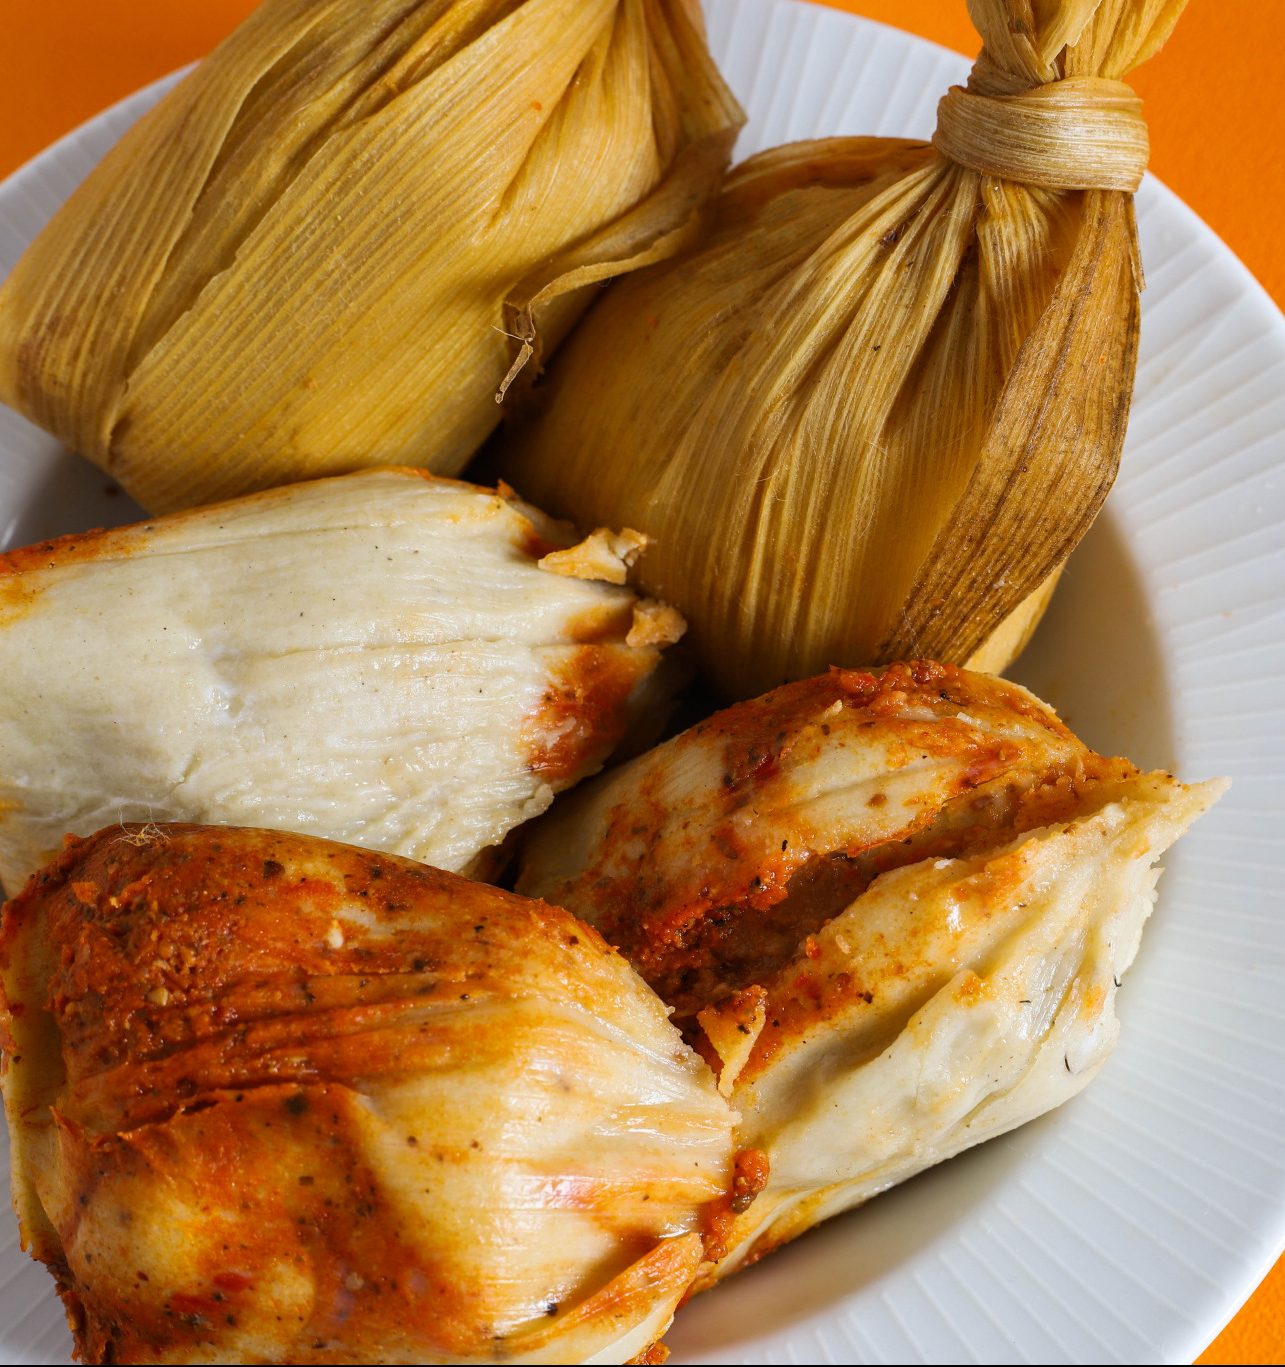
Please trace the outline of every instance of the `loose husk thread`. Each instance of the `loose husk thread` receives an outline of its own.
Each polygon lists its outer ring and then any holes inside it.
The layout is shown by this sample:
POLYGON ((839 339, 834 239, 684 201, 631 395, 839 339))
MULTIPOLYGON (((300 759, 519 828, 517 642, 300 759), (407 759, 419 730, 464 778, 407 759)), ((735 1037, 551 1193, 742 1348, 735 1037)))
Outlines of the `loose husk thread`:
POLYGON ((654 262, 695 240, 744 117, 709 57, 698 0, 267 0, 212 56, 131 129, 36 240, 0 292, 0 397, 110 473, 150 511, 167 511, 307 478, 392 462, 458 473, 500 418, 493 398, 516 353, 503 308, 513 299, 549 351, 591 299, 585 283, 654 262))
POLYGON ((526 494, 587 525, 628 523, 654 538, 640 578, 683 611, 706 670, 729 695, 746 696, 834 665, 924 656, 1001 668, 1038 618, 1039 600, 1100 508, 1118 469, 1136 359, 1141 274, 1131 196, 1145 168, 1147 141, 1139 103, 1122 78, 1164 43, 1185 0, 972 0, 970 11, 985 44, 968 85, 943 98, 933 146, 887 139, 836 138, 767 150, 729 175, 709 239, 689 253, 612 287, 552 366, 542 414, 508 440, 506 473, 526 494), (1025 623, 996 634, 1030 600, 1025 623))

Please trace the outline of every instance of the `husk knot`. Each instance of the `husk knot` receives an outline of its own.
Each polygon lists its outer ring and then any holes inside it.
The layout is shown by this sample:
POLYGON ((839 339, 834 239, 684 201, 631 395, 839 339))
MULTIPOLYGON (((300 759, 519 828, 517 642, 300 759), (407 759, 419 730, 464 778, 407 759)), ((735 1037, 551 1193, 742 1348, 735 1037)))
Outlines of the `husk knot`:
POLYGON ((1057 190, 1103 189, 1136 192, 1149 160, 1149 136, 1140 98, 1125 81, 1100 77, 1069 77, 1017 91, 987 91, 981 62, 968 88, 953 86, 939 104, 934 144, 945 157, 968 169, 1025 185, 1057 190))

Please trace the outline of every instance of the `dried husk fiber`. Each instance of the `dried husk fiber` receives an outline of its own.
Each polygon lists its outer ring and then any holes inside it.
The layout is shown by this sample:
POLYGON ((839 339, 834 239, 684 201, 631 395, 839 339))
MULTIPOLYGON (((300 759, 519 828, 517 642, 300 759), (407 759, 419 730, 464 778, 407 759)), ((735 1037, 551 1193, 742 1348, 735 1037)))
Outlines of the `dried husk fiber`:
POLYGON ((590 299, 585 284, 662 259, 692 240, 720 180, 742 115, 709 58, 698 0, 268 0, 221 47, 129 132, 32 245, 0 293, 0 397, 109 472, 146 508, 162 512, 296 480, 392 462, 457 473, 499 419, 495 395, 519 348, 504 315, 538 298, 536 318, 545 346, 555 343, 590 299))
POLYGON ((728 695, 747 696, 835 664, 853 665, 922 656, 1000 669, 1025 641, 1067 556, 1093 520, 1116 474, 1134 380, 1141 278, 1131 194, 1146 167, 1147 138, 1138 100, 1121 78, 1164 43, 1186 0, 969 0, 984 46, 968 85, 942 100, 935 145, 873 138, 833 139, 774 148, 748 160, 728 176, 711 235, 694 251, 611 287, 552 365, 538 416, 508 439, 505 472, 528 496, 584 525, 633 525, 655 538, 640 573, 648 589, 682 609, 706 671, 728 695))

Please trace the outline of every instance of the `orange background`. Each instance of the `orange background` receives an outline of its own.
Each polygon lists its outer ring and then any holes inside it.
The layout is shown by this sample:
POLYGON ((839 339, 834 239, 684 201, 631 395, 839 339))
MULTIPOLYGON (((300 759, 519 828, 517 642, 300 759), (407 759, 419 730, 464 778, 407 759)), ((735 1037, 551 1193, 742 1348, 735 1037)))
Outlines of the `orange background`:
MULTIPOLYGON (((1152 169, 1195 209, 1251 268, 1280 305, 1285 303, 1285 235, 1279 223, 1285 207, 1285 159, 1280 152, 1282 83, 1276 72, 1285 39, 1285 7, 1280 0, 1194 0, 1167 48, 1131 81, 1146 102, 1152 137, 1152 169)), ((5 175, 54 139, 143 84, 205 53, 255 5, 252 0, 30 0, 8 4, 0 26, 0 175, 5 175)), ((1285 1364, 1285 1258, 1200 1362, 1285 1364)), ((963 0, 824 0, 835 7, 890 23, 968 53, 978 46, 963 0)))

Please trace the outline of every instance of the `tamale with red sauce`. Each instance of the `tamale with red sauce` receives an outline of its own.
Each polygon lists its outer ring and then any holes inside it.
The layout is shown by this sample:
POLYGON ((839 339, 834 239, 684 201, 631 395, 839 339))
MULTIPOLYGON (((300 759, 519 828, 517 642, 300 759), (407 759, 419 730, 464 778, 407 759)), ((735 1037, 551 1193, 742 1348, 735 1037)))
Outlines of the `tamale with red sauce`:
POLYGON ((732 1113, 656 998, 597 933, 565 911, 392 856, 305 836, 243 828, 126 824, 69 845, 0 916, 0 1078, 13 1145, 14 1195, 26 1247, 52 1270, 70 1315, 82 1360, 94 1362, 623 1362, 659 1340, 704 1259, 704 1228, 730 1185, 732 1113))

